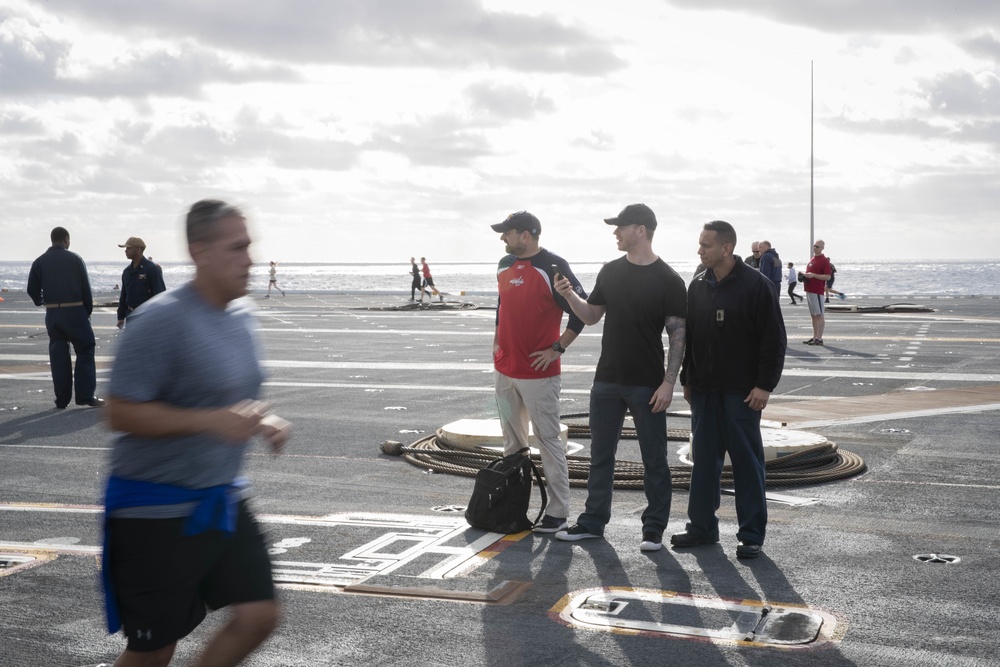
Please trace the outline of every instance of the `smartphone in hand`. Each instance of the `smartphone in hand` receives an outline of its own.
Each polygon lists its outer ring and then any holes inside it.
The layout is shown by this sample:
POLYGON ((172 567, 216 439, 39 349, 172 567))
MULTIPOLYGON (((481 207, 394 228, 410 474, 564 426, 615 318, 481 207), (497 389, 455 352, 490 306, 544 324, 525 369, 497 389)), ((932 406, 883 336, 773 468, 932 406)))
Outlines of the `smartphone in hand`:
POLYGON ((559 271, 558 265, 552 264, 551 267, 553 270, 553 276, 554 274, 553 282, 556 282, 562 279, 562 277, 559 271))

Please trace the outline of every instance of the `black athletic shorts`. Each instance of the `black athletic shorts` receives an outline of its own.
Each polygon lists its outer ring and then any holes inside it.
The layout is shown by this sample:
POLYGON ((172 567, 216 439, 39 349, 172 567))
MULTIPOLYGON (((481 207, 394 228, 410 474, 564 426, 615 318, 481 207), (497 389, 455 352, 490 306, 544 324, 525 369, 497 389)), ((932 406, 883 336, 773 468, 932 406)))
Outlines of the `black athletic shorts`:
POLYGON ((236 534, 230 535, 217 530, 187 537, 182 533, 186 519, 155 519, 113 518, 109 520, 109 546, 111 575, 129 651, 144 652, 160 649, 183 638, 201 623, 208 609, 214 610, 233 604, 275 599, 275 592, 265 538, 245 501, 239 504, 236 534))

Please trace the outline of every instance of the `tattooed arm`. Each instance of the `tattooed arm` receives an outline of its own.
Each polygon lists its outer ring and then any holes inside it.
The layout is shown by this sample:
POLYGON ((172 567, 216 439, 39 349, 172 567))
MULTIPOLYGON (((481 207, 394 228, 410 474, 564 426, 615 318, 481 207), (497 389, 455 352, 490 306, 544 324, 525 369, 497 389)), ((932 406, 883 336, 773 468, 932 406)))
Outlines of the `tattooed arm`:
POLYGON ((668 348, 666 357, 665 374, 663 382, 654 394, 650 402, 654 413, 665 411, 670 406, 678 374, 684 357, 686 330, 686 319, 674 316, 666 318, 665 326, 668 337, 668 348))

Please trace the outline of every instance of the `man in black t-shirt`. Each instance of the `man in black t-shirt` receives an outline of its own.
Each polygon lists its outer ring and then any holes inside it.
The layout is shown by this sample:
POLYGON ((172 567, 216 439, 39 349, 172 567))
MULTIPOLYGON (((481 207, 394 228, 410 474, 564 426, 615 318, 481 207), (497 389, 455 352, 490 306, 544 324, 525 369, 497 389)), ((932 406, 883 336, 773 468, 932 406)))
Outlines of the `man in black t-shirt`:
POLYGON ((627 255, 606 264, 599 273, 594 288, 586 302, 574 293, 568 280, 557 281, 556 288, 569 303, 574 313, 587 325, 596 324, 606 313, 601 350, 590 399, 591 459, 586 507, 574 526, 555 534, 557 539, 571 541, 602 537, 611 514, 616 449, 627 410, 632 414, 642 456, 647 507, 642 516, 642 551, 655 551, 662 548, 662 535, 668 523, 672 488, 667 458, 666 411, 670 405, 684 352, 687 301, 684 283, 677 273, 652 251, 651 242, 657 223, 654 212, 642 203, 627 206, 618 216, 604 221, 613 226, 619 249, 627 255), (665 355, 661 338, 665 328, 669 339, 669 352, 665 355))

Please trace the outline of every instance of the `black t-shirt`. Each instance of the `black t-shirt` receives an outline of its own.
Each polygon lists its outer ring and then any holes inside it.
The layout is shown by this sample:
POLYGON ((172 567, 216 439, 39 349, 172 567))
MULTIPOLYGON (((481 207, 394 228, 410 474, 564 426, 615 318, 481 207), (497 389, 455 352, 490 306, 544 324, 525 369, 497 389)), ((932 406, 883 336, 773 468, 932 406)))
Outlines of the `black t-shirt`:
POLYGON ((644 266, 632 264, 625 256, 603 265, 587 303, 606 307, 602 340, 602 349, 595 376, 595 381, 641 386, 658 387, 663 381, 665 356, 662 338, 666 319, 672 316, 686 318, 687 304, 685 285, 679 275, 661 259, 644 266))

